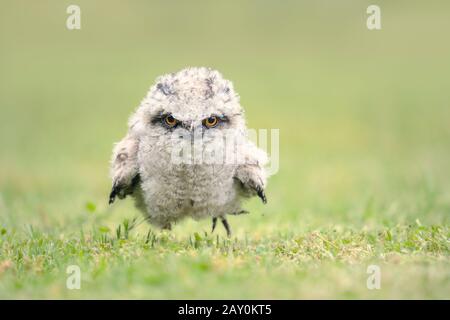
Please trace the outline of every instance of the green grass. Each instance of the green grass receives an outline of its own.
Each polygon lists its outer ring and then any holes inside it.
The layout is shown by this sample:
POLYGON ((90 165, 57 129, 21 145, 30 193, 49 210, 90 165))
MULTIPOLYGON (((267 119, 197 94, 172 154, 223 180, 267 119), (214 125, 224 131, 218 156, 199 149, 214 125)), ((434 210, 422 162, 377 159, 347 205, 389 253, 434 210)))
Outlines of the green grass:
POLYGON ((166 233, 158 234, 152 233, 130 235, 97 231, 69 237, 59 234, 49 234, 36 231, 30 227, 25 237, 7 233, 2 236, 2 250, 5 258, 1 265, 3 298, 9 298, 11 292, 16 292, 16 298, 80 298, 231 298, 393 298, 443 298, 448 292, 448 228, 436 226, 426 227, 417 224, 409 226, 399 226, 376 231, 353 230, 349 228, 327 229, 301 233, 285 233, 269 236, 253 237, 247 236, 241 239, 227 239, 222 237, 196 233, 181 239, 166 233), (80 266, 82 274, 82 285, 80 290, 69 290, 64 287, 66 277, 65 268, 73 264, 80 266), (382 289, 369 291, 366 286, 366 267, 372 264, 380 266, 382 274, 382 289))
POLYGON ((226 2, 214 5, 207 1, 171 7, 163 1, 96 4, 90 1, 77 1, 82 10, 82 31, 66 31, 65 24, 67 2, 56 1, 4 1, 0 15, 0 214, 0 298, 433 298, 450 299, 450 125, 450 59, 450 45, 442 36, 450 32, 449 3, 436 0, 434 4, 381 1, 383 30, 369 32, 365 27, 365 10, 371 2, 342 1, 339 6, 318 2, 226 2), (280 128, 280 171, 269 180, 267 206, 254 199, 245 204, 250 214, 229 218, 235 235, 227 240, 222 229, 210 235, 210 221, 182 221, 169 233, 157 231, 144 223, 129 199, 107 206, 109 188, 108 165, 112 144, 125 134, 127 118, 158 75, 192 65, 207 65, 218 69, 235 83, 251 128, 280 128), (66 289, 66 267, 78 264, 82 273, 81 290, 66 289), (367 267, 372 264, 381 266, 381 290, 367 290, 367 267))

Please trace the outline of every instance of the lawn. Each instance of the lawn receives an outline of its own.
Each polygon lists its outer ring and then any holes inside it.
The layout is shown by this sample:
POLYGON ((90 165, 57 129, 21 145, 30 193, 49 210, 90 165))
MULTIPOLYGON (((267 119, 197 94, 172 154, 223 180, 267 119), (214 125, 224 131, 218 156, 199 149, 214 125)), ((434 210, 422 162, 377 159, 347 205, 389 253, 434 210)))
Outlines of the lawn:
POLYGON ((81 30, 66 30, 66 9, 71 1, 1 1, 0 19, 0 299, 31 298, 180 298, 289 299, 316 298, 346 299, 417 298, 450 299, 450 58, 448 2, 377 1, 382 11, 382 31, 368 31, 365 23, 368 1, 316 2, 235 1, 219 2, 107 1, 77 1, 82 13, 81 30), (211 221, 182 221, 170 232, 156 230, 145 223, 130 199, 107 205, 110 186, 108 168, 112 145, 126 133, 126 121, 157 76, 189 66, 215 67, 232 80, 244 106, 249 128, 280 129, 280 170, 268 180, 267 205, 254 198, 245 205, 250 214, 228 218, 235 234, 228 240, 222 227, 210 234, 211 221), (81 289, 67 289, 67 267, 75 265, 81 269, 81 289), (368 266, 378 266, 381 274, 380 289, 368 289, 368 266))

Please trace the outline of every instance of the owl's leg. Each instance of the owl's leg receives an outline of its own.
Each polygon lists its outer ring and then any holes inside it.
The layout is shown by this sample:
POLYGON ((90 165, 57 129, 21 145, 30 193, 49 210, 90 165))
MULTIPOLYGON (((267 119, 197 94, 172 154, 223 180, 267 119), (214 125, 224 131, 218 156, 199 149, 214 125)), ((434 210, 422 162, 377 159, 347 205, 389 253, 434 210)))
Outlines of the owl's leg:
POLYGON ((166 230, 171 231, 172 229, 172 224, 169 222, 168 222, 164 225, 163 225, 161 229, 164 230, 166 230))
POLYGON ((229 238, 231 235, 231 228, 226 218, 222 216, 223 217, 220 217, 222 223, 225 229, 226 229, 227 235, 229 238))
POLYGON ((212 220, 212 229, 211 233, 213 233, 216 227, 217 219, 217 217, 213 217, 212 220))

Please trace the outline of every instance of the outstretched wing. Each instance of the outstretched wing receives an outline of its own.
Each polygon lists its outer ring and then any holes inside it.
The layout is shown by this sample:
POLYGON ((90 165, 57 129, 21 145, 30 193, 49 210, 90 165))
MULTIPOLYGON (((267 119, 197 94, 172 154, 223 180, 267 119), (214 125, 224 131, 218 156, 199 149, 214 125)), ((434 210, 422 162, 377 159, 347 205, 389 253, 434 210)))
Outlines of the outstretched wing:
POLYGON ((253 143, 250 143, 245 150, 244 158, 244 162, 238 166, 234 178, 240 183, 242 194, 247 197, 251 197, 256 195, 261 198, 263 203, 267 203, 267 199, 264 191, 267 181, 267 174, 264 167, 267 162, 267 154, 262 150, 257 148, 253 143))
POLYGON ((138 139, 129 134, 115 145, 111 162, 110 172, 112 179, 112 189, 109 198, 109 204, 112 204, 117 196, 119 199, 123 199, 128 195, 133 193, 135 187, 139 184, 140 180, 137 161, 138 139))

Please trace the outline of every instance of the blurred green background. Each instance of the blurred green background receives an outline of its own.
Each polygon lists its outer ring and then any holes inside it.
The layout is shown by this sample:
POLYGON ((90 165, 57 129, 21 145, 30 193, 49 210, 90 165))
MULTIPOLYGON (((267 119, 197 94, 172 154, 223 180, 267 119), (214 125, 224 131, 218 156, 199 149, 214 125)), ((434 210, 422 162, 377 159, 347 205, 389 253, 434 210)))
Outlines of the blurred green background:
MULTIPOLYGON (((449 1, 375 1, 381 7, 382 30, 370 32, 366 27, 366 8, 374 1, 83 1, 0 1, 0 226, 5 230, 0 248, 0 297, 168 297, 271 298, 450 297, 448 221, 450 210, 450 20, 449 1), (236 256, 223 280, 216 279, 223 272, 213 266, 225 255, 187 249, 171 256, 170 243, 183 247, 194 232, 209 231, 210 221, 180 223, 168 237, 162 257, 145 253, 136 277, 128 279, 131 258, 115 269, 104 267, 106 275, 78 293, 64 291, 64 262, 81 260, 80 255, 62 252, 52 261, 44 254, 53 241, 79 236, 80 230, 114 230, 123 219, 139 215, 130 200, 107 207, 107 197, 110 187, 108 164, 113 143, 120 140, 126 131, 126 122, 158 75, 178 70, 187 66, 207 66, 217 69, 233 82, 246 112, 249 128, 280 128, 280 171, 269 180, 267 207, 252 199, 248 204, 250 215, 229 218, 238 242, 249 238, 271 255, 271 241, 288 241, 317 232, 338 232, 330 241, 341 241, 346 232, 373 232, 374 238, 367 242, 375 247, 379 242, 377 235, 396 228, 437 226, 441 238, 437 250, 424 246, 424 261, 416 262, 414 250, 402 251, 402 239, 395 250, 406 262, 392 264, 392 279, 404 275, 387 290, 374 293, 365 289, 365 259, 385 259, 386 246, 377 253, 354 258, 364 267, 354 271, 354 264, 340 257, 318 259, 312 251, 310 264, 297 261, 288 254, 274 269, 267 265, 254 267, 251 259, 243 254, 243 263, 262 277, 257 281, 245 282, 236 256), (75 3, 81 7, 81 30, 66 30, 67 6, 75 3), (186 266, 173 272, 180 278, 179 287, 165 278, 166 264, 186 266), (30 260, 31 270, 41 254, 44 274, 20 267, 25 265, 22 249, 30 260), (33 244, 39 253, 28 250, 34 236, 27 233, 31 225, 39 233, 43 244, 33 244), (199 260, 213 267, 190 272, 190 266, 199 260), (128 287, 128 292, 111 291, 110 279, 119 288, 128 287), (359 273, 361 277, 357 288, 350 275, 359 273), (198 288, 202 281, 211 284, 205 292, 198 288), (284 276, 283 266, 290 269, 290 276, 284 276), (406 292, 404 285, 416 280, 406 292), (430 280, 429 273, 439 274, 430 280), (147 277, 154 279, 145 286, 147 277)), ((145 233, 148 227, 140 224, 137 233, 145 233)))

